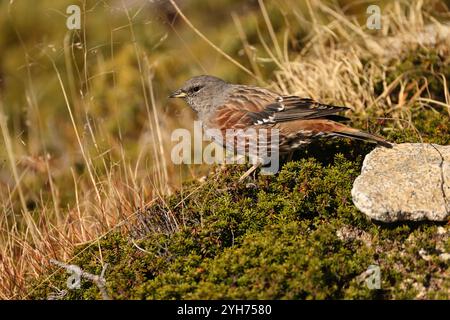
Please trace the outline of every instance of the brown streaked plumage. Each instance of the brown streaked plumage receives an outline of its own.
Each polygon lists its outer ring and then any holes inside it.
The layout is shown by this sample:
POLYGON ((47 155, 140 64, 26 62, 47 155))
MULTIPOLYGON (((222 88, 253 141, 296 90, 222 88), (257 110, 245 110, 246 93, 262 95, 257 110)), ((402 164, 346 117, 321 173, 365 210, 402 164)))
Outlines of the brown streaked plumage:
POLYGON ((174 92, 170 97, 184 98, 189 105, 196 111, 205 128, 211 128, 220 129, 223 135, 227 129, 279 129, 279 154, 289 153, 315 139, 323 137, 343 137, 368 141, 386 147, 391 147, 391 144, 382 138, 348 126, 340 122, 349 119, 336 114, 348 109, 347 107, 337 106, 320 103, 308 98, 302 98, 298 96, 284 96, 263 88, 243 85, 231 84, 213 76, 197 76, 187 81, 182 88, 174 92))

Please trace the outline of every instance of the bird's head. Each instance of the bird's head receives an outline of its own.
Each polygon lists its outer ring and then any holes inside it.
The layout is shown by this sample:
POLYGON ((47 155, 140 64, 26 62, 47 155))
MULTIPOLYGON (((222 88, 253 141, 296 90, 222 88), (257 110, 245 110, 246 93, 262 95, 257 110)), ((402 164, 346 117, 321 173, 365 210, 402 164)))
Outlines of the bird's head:
POLYGON ((204 112, 216 106, 221 102, 220 99, 221 94, 228 84, 228 83, 216 77, 207 75, 199 75, 187 80, 181 88, 173 92, 168 98, 182 98, 188 103, 191 108, 198 112, 204 112))

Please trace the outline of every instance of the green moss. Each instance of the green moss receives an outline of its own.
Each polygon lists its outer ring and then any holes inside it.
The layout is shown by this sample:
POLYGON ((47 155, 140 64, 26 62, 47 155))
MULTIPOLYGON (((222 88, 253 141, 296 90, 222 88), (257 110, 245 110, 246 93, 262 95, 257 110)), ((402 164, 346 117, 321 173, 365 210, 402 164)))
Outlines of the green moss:
MULTIPOLYGON (((287 163, 277 176, 261 176, 249 185, 236 183, 234 177, 241 175, 244 169, 238 166, 219 171, 204 184, 192 183, 183 191, 149 208, 142 216, 142 222, 133 226, 134 241, 126 235, 112 234, 92 245, 79 250, 71 262, 92 273, 100 274, 103 262, 109 264, 106 275, 109 294, 115 299, 238 299, 331 299, 354 298, 415 298, 423 286, 426 297, 449 298, 441 275, 449 271, 447 266, 439 260, 439 246, 444 246, 445 237, 437 234, 437 226, 431 225, 385 227, 368 221, 351 203, 350 193, 352 182, 360 169, 360 160, 349 160, 341 154, 334 154, 322 161, 312 158, 287 163), (357 277, 372 264, 381 266, 382 290, 370 290, 357 277), (420 257, 420 249, 426 250, 433 258, 432 263, 420 257)), ((56 287, 64 289, 67 274, 60 270, 47 282, 42 283, 33 293, 34 298, 44 298, 56 287)), ((95 285, 83 279, 82 289, 69 290, 66 299, 100 299, 101 295, 95 285)))

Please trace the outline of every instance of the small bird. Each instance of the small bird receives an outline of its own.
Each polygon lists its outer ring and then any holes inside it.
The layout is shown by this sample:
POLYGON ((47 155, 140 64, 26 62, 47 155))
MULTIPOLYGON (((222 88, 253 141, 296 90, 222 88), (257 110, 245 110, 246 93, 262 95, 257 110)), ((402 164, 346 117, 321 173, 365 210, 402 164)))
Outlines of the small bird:
MULTIPOLYGON (((189 79, 182 87, 171 94, 169 98, 183 98, 187 103, 197 114, 205 129, 219 129, 225 137, 226 129, 277 129, 279 133, 278 151, 280 155, 288 154, 318 138, 337 137, 342 137, 362 140, 375 143, 381 146, 391 148, 391 144, 382 138, 339 123, 349 119, 336 114, 349 109, 347 107, 330 105, 317 102, 312 99, 291 95, 282 95, 261 87, 236 84, 232 84, 214 76, 206 75, 200 75, 189 79)), ((251 174, 260 164, 256 164, 242 176, 241 180, 251 174)))

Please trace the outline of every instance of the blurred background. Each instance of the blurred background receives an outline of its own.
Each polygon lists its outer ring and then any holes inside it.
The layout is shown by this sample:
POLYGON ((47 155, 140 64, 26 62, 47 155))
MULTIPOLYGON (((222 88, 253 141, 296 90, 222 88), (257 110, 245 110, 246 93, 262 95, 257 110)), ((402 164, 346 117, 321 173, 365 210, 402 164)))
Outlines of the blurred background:
MULTIPOLYGON (((123 221, 156 198, 180 188, 182 181, 197 178, 208 172, 208 167, 198 165, 176 166, 170 162, 170 134, 174 128, 192 128, 193 112, 181 102, 167 99, 168 94, 194 75, 209 74, 218 76, 232 82, 254 84, 321 98, 345 101, 344 94, 309 91, 280 75, 280 71, 286 71, 299 82, 305 80, 295 74, 295 63, 288 64, 310 48, 321 25, 320 32, 329 35, 322 43, 322 48, 334 44, 331 39, 339 37, 351 43, 356 35, 333 24, 340 23, 348 27, 342 17, 364 29, 368 4, 378 4, 382 11, 390 1, 305 0, 257 1, 218 0, 212 1, 188 0, 113 0, 109 1, 45 0, 12 0, 0 2, 0 201, 0 272, 1 276, 0 297, 11 297, 22 291, 28 278, 38 275, 50 257, 65 258, 76 245, 94 239, 123 221), (81 30, 67 30, 67 7, 73 3, 81 8, 81 30)), ((441 19, 449 19, 443 1, 428 1, 426 6, 441 19)), ((364 30, 369 35, 388 31, 364 30)), ((423 1, 415 1, 416 6, 424 7, 423 1)), ((318 75, 310 72, 311 79, 318 75)))

